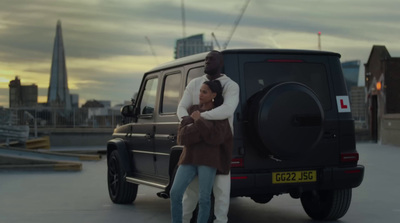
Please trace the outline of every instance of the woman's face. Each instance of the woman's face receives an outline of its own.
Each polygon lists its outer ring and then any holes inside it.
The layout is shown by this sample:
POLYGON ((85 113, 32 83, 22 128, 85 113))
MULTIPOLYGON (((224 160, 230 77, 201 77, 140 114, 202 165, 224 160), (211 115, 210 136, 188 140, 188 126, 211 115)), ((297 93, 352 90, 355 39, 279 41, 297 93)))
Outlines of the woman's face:
POLYGON ((200 89, 199 100, 200 104, 204 104, 212 102, 212 99, 215 98, 216 94, 217 93, 213 93, 210 88, 206 84, 202 84, 201 88, 200 89))

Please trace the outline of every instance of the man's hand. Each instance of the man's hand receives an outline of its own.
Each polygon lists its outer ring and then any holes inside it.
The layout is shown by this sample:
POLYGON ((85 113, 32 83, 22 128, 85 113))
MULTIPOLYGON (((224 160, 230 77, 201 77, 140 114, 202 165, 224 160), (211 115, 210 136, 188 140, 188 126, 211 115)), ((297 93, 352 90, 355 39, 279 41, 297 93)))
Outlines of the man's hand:
POLYGON ((195 111, 189 116, 195 120, 193 121, 197 121, 200 117, 200 113, 197 109, 197 111, 195 111))

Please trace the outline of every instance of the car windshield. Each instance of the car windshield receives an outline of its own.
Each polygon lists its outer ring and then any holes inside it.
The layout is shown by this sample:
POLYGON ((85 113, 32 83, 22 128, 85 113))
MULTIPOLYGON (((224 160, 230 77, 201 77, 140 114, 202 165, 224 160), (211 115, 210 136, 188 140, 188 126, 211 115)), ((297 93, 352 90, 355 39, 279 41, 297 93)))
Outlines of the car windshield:
POLYGON ((250 62, 245 64, 244 69, 246 79, 246 99, 250 98, 251 96, 267 87, 270 87, 278 83, 287 82, 298 82, 304 84, 312 89, 316 94, 325 110, 330 109, 331 105, 326 69, 324 65, 320 63, 290 62, 283 62, 280 61, 276 62, 250 62))

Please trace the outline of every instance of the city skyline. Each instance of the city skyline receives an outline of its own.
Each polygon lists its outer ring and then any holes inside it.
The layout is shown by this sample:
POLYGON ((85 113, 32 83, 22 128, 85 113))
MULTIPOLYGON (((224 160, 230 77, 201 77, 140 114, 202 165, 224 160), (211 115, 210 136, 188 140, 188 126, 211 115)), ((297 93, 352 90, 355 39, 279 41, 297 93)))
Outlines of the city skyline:
MULTIPOLYGON (((39 89, 39 102, 46 102, 49 84, 53 43, 57 21, 61 20, 62 24, 66 63, 70 93, 79 95, 81 104, 88 100, 110 100, 113 105, 129 100, 139 87, 143 73, 158 64, 173 60, 176 40, 186 36, 204 34, 205 41, 213 41, 211 35, 213 31, 221 45, 226 41, 246 0, 222 1, 184 2, 185 16, 185 33, 182 26, 181 0, 166 1, 123 0, 115 1, 55 1, 43 0, 30 1, 26 0, 14 1, 0 0, 0 106, 8 107, 8 83, 18 75, 23 85, 37 84, 39 89), (150 38, 155 55, 153 55, 145 37, 150 38)), ((316 33, 321 32, 321 44, 322 50, 338 52, 342 55, 342 62, 353 60, 361 60, 361 70, 367 60, 373 45, 385 45, 393 57, 400 57, 400 45, 396 43, 400 32, 397 22, 400 16, 397 10, 400 2, 385 0, 377 2, 368 0, 338 1, 304 0, 272 1, 251 0, 227 48, 285 48, 318 50, 318 37, 316 33)))

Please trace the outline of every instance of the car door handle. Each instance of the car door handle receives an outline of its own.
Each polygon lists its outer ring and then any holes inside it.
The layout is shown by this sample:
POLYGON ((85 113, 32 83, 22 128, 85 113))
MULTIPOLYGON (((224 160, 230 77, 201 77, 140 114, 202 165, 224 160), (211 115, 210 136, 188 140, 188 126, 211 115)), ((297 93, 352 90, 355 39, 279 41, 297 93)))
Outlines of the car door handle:
POLYGON ((167 138, 172 141, 175 141, 176 137, 176 136, 172 134, 167 137, 167 138))
POLYGON ((145 137, 147 139, 151 139, 152 137, 152 135, 150 134, 146 134, 145 137))

